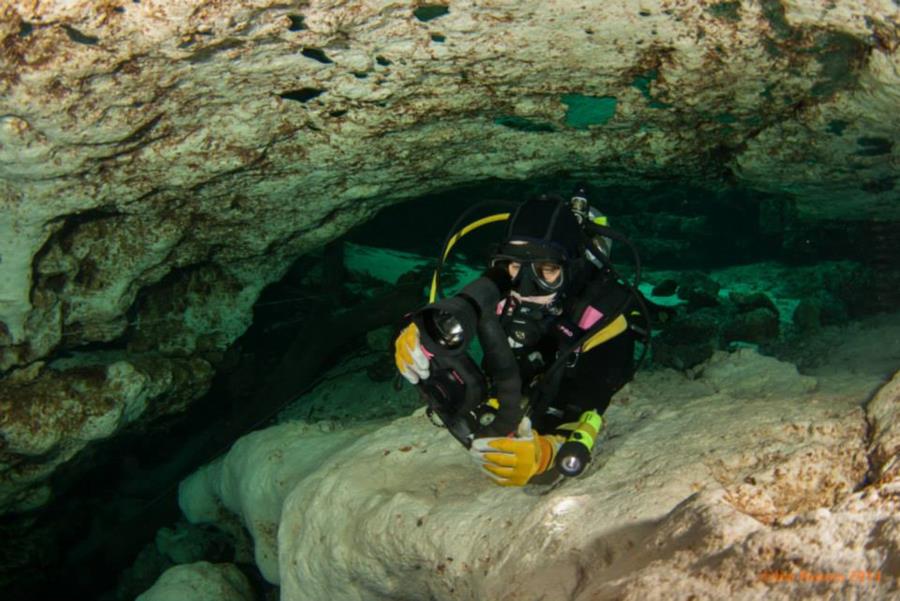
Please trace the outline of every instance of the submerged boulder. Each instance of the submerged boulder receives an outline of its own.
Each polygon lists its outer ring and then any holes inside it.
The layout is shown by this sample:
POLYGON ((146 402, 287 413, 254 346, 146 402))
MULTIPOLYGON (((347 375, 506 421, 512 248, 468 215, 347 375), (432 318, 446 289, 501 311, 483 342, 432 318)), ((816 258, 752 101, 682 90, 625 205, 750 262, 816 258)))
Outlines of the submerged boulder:
POLYGON ((723 341, 727 342, 738 341, 761 344, 773 340, 778 336, 780 329, 779 319, 777 313, 773 313, 769 308, 756 308, 733 316, 723 327, 722 332, 723 341))
POLYGON ((251 586, 245 575, 236 567, 230 564, 212 564, 205 561, 175 566, 164 572, 151 588, 137 597, 137 601, 229 601, 255 601, 255 597, 251 586))
POLYGON ((719 300, 718 296, 720 288, 720 284, 705 274, 692 272, 685 275, 679 283, 677 291, 678 298, 687 301, 689 311, 705 308, 719 306, 719 300))
POLYGON ((898 372, 889 383, 882 388, 868 405, 868 411, 871 429, 871 454, 872 460, 870 478, 875 481, 897 481, 900 476, 900 372, 898 372))
POLYGON ((660 365, 680 370, 687 370, 709 359, 719 347, 720 327, 720 316, 718 312, 707 309, 684 315, 677 316, 652 342, 653 360, 660 365))
POLYGON ((116 360, 97 364, 65 365, 62 361, 53 368, 40 363, 33 364, 30 368, 16 371, 0 383, 0 511, 26 511, 40 507, 51 498, 50 479, 56 467, 70 459, 92 442, 111 436, 143 418, 157 417, 180 412, 196 396, 205 391, 212 374, 211 365, 199 358, 167 359, 148 357, 126 360, 117 355, 116 360))
POLYGON ((738 312, 743 313, 749 312, 760 308, 770 310, 777 318, 779 315, 779 310, 769 295, 761 292, 756 292, 747 294, 731 291, 728 296, 729 301, 735 306, 738 312))
MULTIPOLYGON (((849 395, 817 391, 815 379, 798 375, 793 366, 745 350, 731 354, 719 353, 690 379, 668 369, 642 375, 615 397, 594 461, 582 477, 547 486, 500 489, 482 477, 465 452, 444 430, 433 427, 421 412, 369 431, 343 431, 330 445, 304 425, 290 423, 246 437, 218 466, 193 476, 182 487, 182 507, 206 507, 194 515, 210 519, 229 506, 267 548, 264 571, 272 579, 272 527, 277 524, 277 575, 285 601, 437 599, 578 599, 719 597, 764 594, 783 600, 809 592, 822 595, 861 590, 850 578, 882 576, 879 592, 897 590, 888 573, 896 568, 900 543, 897 496, 889 481, 864 488, 868 466, 866 413, 859 407, 861 390, 849 395), (805 582, 803 574, 844 574, 844 580, 805 582), (276 462, 258 460, 279 448, 283 452, 276 462), (277 494, 255 482, 277 482, 277 494), (831 544, 832 536, 851 545, 831 544)), ((897 395, 884 394, 879 416, 895 411, 897 395)))

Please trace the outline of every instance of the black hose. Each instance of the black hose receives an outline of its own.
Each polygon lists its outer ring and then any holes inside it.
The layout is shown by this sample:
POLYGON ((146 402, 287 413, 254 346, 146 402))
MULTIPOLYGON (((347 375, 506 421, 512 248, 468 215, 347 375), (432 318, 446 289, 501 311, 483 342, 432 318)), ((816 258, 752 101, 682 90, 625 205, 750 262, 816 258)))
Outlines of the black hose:
MULTIPOLYGON (((632 255, 635 268, 635 275, 633 285, 634 289, 639 286, 641 278, 641 263, 639 255, 635 246, 631 240, 623 234, 606 226, 604 226, 587 221, 584 225, 594 233, 623 243, 628 247, 632 255)), ((605 264, 608 268, 613 269, 605 253, 600 252, 599 260, 605 264)))

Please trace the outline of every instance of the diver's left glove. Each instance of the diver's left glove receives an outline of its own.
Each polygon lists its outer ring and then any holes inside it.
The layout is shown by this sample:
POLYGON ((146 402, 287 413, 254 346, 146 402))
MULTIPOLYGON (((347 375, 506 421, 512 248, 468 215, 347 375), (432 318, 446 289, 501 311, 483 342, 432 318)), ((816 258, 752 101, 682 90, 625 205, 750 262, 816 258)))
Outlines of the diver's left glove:
POLYGON ((524 417, 519 424, 516 437, 500 437, 478 438, 473 441, 470 452, 483 471, 499 486, 523 486, 534 476, 545 472, 552 467, 555 455, 564 440, 563 436, 551 435, 541 435, 532 429, 530 418, 524 417))

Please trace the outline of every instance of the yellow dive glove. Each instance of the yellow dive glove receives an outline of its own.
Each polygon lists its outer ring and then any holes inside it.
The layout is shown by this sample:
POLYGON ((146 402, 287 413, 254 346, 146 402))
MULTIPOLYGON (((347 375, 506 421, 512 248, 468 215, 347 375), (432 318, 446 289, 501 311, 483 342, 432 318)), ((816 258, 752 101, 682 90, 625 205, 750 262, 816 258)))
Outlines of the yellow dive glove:
POLYGON ((556 453, 565 437, 555 435, 543 436, 532 430, 530 418, 526 417, 519 424, 516 437, 490 437, 474 439, 470 452, 483 471, 499 486, 523 486, 534 476, 543 473, 553 466, 553 461, 556 453))
POLYGON ((395 363, 402 376, 412 384, 416 384, 421 380, 427 379, 430 375, 429 360, 420 342, 420 336, 418 328, 415 323, 411 323, 403 329, 394 342, 395 350, 395 363))

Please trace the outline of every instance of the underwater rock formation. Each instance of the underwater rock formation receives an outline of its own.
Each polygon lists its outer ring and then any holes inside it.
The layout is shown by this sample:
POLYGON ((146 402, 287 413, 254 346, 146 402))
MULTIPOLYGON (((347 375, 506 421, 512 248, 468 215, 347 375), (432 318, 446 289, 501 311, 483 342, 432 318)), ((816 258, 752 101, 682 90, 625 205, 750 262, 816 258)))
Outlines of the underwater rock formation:
POLYGON ((197 563, 178 565, 166 571, 149 590, 137 597, 137 601, 183 601, 187 599, 194 601, 254 601, 254 596, 251 586, 242 572, 231 564, 211 564, 207 562, 197 562, 197 563))
POLYGON ((256 563, 265 578, 274 583, 279 582, 277 531, 285 498, 296 484, 316 471, 329 457, 348 445, 356 438, 373 429, 372 425, 333 432, 301 423, 287 423, 250 434, 238 441, 228 454, 197 472, 181 484, 179 491, 179 504, 186 517, 193 523, 222 523, 228 518, 228 512, 246 518, 243 523, 253 538, 256 563))
POLYGON ((243 438, 225 458, 190 477, 181 487, 180 504, 191 521, 217 521, 234 511, 255 537, 259 567, 270 581, 280 583, 284 600, 493 599, 669 599, 762 596, 785 600, 809 595, 865 598, 897 594, 900 559, 900 496, 895 473, 869 474, 871 457, 895 458, 900 451, 894 418, 900 406, 896 377, 863 409, 873 381, 842 374, 842 386, 821 387, 814 378, 799 375, 793 366, 745 349, 731 354, 719 352, 690 378, 669 369, 642 374, 616 397, 594 462, 583 477, 552 486, 500 489, 481 476, 465 452, 444 430, 433 427, 421 411, 373 430, 361 426, 323 435, 310 425, 289 422, 243 438))
POLYGON ((868 411, 871 422, 871 472, 870 477, 874 480, 896 480, 900 473, 900 401, 900 371, 894 377, 891 382, 884 386, 869 404, 868 411))
POLYGON ((56 467, 70 459, 91 442, 110 436, 136 421, 179 412, 206 388, 211 372, 209 364, 199 358, 167 359, 145 356, 134 361, 115 356, 108 364, 84 365, 56 372, 40 361, 6 379, 0 384, 0 462, 3 484, 0 488, 0 508, 22 511, 42 506, 50 497, 49 478, 56 467))
MULTIPOLYGON (((334 238, 391 202, 490 177, 520 179, 567 170, 619 184, 681 179, 715 188, 734 183, 796 195, 799 211, 821 217, 898 217, 895 188, 900 86, 896 3, 804 0, 701 3, 649 0, 614 3, 518 1, 446 4, 314 1, 293 6, 273 0, 146 0, 128 3, 18 0, 0 6, 0 368, 5 376, 24 369, 38 387, 91 389, 97 384, 80 370, 33 370, 37 361, 53 362, 69 351, 77 364, 112 366, 114 359, 89 350, 99 344, 173 363, 159 371, 160 404, 171 405, 166 378, 187 355, 209 365, 199 371, 210 375, 221 351, 248 327, 251 305, 264 285, 280 278, 295 257, 334 238)), ((36 477, 3 466, 3 510, 33 507, 40 495, 18 503, 36 477)), ((40 464, 40 460, 3 447, 3 465, 40 464)), ((3 426, 11 432, 26 429, 28 412, 15 412, 3 426)), ((73 394, 74 413, 90 414, 92 401, 73 394)), ((59 440, 81 437, 78 419, 59 440)), ((69 451, 54 449, 51 464, 69 451)), ((205 389, 202 377, 189 391, 205 389)))

